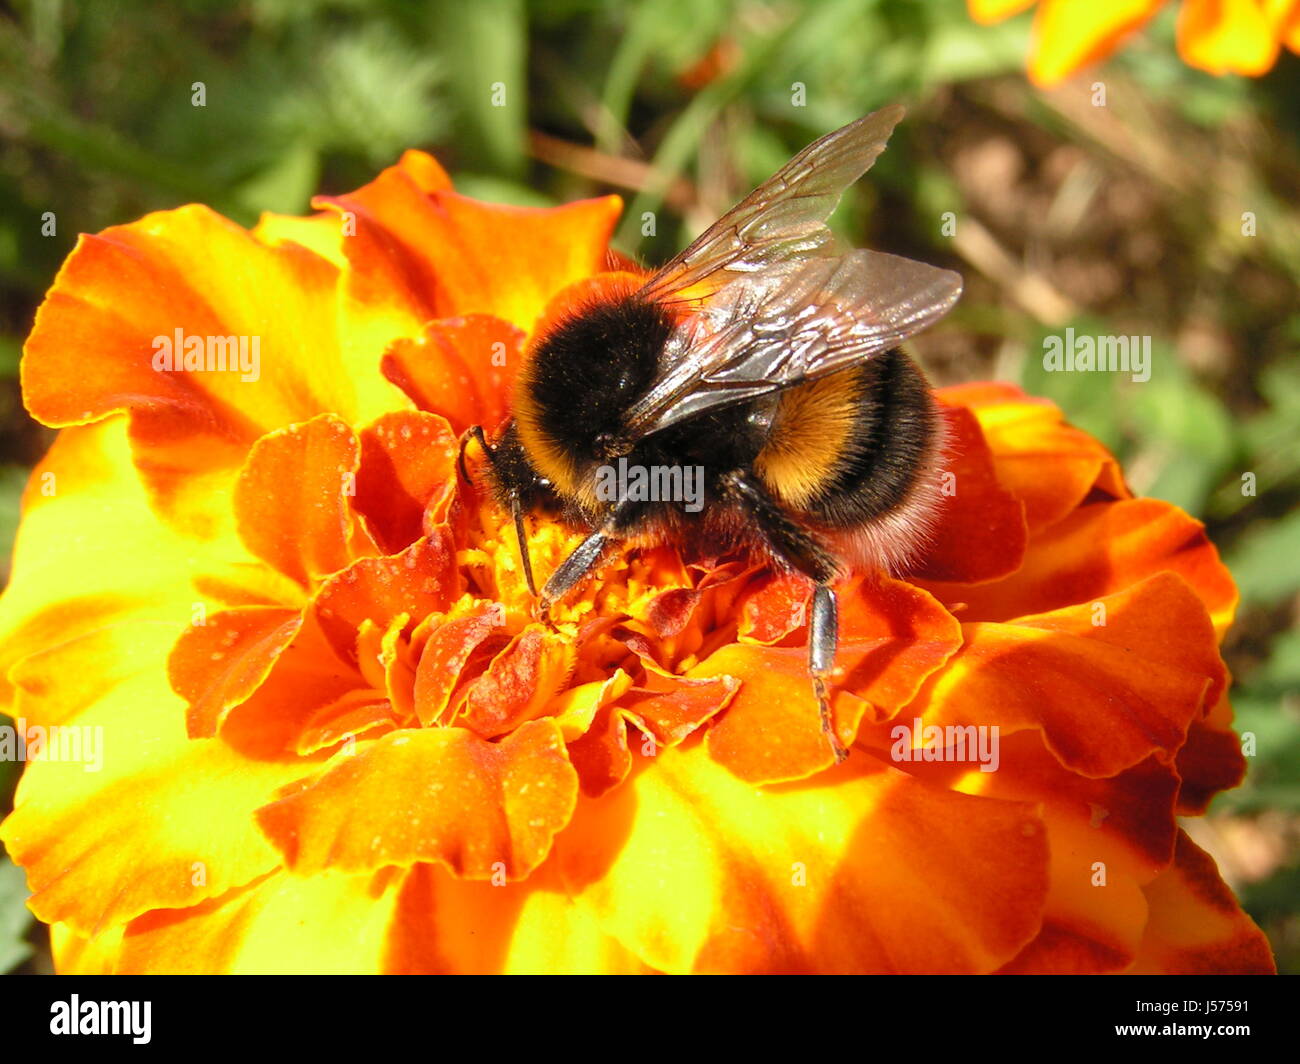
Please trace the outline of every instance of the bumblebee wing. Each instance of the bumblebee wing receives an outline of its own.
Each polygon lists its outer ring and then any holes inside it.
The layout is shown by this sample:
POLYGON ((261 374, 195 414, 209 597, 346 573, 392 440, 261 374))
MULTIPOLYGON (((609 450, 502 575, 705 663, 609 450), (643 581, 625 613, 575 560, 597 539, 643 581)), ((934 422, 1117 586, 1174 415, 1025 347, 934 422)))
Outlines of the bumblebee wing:
POLYGON ((659 377, 626 414, 627 439, 639 439, 715 407, 744 401, 851 366, 897 346, 947 313, 961 294, 962 282, 959 274, 888 254, 859 250, 837 259, 822 258, 776 266, 745 285, 731 286, 681 325, 671 338, 659 377))
POLYGON ((643 297, 662 303, 699 302, 736 280, 782 260, 805 259, 828 254, 833 236, 825 224, 845 189, 865 173, 883 151, 892 130, 904 115, 904 109, 895 103, 832 132, 809 145, 652 276, 642 290, 643 297))

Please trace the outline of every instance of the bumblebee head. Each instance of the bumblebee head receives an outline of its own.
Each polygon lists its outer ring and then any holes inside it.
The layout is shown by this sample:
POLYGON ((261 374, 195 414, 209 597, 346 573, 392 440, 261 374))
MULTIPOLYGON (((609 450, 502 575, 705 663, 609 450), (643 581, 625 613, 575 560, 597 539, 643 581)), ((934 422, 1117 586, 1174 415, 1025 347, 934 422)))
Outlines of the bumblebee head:
POLYGON ((625 413, 650 386, 674 324, 665 309, 630 294, 582 307, 544 331, 530 347, 516 383, 513 412, 525 454, 539 475, 551 480, 560 494, 572 497, 582 494, 582 486, 597 466, 630 453, 634 446, 625 431, 625 413))

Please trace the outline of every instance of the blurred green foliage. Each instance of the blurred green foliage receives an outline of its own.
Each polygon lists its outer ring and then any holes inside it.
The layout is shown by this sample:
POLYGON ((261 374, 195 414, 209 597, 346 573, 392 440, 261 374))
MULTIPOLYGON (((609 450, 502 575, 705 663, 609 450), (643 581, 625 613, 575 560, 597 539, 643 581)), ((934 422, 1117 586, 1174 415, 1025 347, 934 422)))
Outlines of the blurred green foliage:
MULTIPOLYGON (((1053 95, 1036 92, 1022 78, 1028 19, 980 28, 958 0, 724 0, 399 2, 395 0, 186 0, 169 4, 21 0, 0 14, 0 532, 7 559, 23 480, 51 438, 21 414, 17 357, 37 304, 79 234, 200 200, 248 225, 260 211, 307 212, 311 194, 357 188, 410 146, 434 150, 470 195, 538 205, 616 189, 630 203, 618 241, 630 255, 658 262, 809 140, 894 98, 910 101, 911 114, 868 180, 850 194, 836 222, 852 240, 962 269, 969 283, 961 306, 923 349, 941 380, 1007 376, 1052 399, 1120 456, 1136 490, 1171 500, 1205 520, 1241 585, 1243 608, 1227 647, 1240 726, 1259 740, 1246 786, 1220 797, 1214 811, 1245 817, 1283 811, 1293 843, 1300 806, 1300 635, 1292 627, 1300 595, 1300 300, 1300 219, 1294 194, 1300 183, 1300 64, 1287 54, 1266 79, 1215 79, 1185 67, 1173 48, 1172 9, 1098 72, 1110 96, 1106 108, 1081 106, 1093 77, 1053 95), (1156 370, 1144 385, 1120 375, 1045 373, 1040 357, 1043 336, 1064 330, 1151 336, 1156 370), (975 220, 1001 254, 991 256, 942 232, 941 214, 975 220), (1069 313, 1052 314, 1015 293, 1026 274, 1064 294, 1069 313), (653 238, 640 238, 643 210, 661 219, 653 238), (1242 211, 1255 215, 1256 235, 1241 233, 1242 211), (46 211, 58 220, 54 236, 41 231, 46 211)), ((1244 890, 1244 901, 1273 937, 1283 969, 1300 970, 1300 867, 1294 859, 1244 890)), ((21 879, 0 861, 0 970, 21 961, 21 879)))

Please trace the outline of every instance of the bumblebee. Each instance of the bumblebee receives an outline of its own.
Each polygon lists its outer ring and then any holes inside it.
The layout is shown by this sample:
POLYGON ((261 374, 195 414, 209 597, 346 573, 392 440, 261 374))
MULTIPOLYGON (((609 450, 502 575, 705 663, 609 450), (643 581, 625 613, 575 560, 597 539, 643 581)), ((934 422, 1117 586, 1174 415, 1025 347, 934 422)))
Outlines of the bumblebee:
POLYGON ((524 515, 550 514, 589 534, 546 581, 539 594, 540 616, 575 587, 614 543, 668 542, 686 551, 703 547, 714 553, 747 548, 810 580, 809 673, 824 733, 838 761, 848 755, 832 727, 828 691, 837 642, 835 581, 859 565, 898 572, 914 556, 937 518, 944 439, 940 417, 922 372, 898 345, 948 312, 961 294, 960 275, 892 255, 836 248, 826 221, 843 194, 878 158, 904 109, 892 104, 811 143, 649 279, 578 308, 531 339, 516 380, 510 418, 489 441, 480 425, 467 430, 460 455, 471 437, 484 449, 496 497, 513 515, 524 574, 536 596, 524 515), (699 471, 695 500, 630 488, 631 478, 607 475, 612 470, 699 471))

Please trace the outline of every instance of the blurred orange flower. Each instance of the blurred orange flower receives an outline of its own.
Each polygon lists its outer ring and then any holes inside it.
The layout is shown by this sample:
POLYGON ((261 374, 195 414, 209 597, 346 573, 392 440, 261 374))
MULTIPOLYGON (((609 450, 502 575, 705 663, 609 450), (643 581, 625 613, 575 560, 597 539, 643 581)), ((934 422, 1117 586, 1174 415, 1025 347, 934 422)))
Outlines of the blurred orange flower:
MULTIPOLYGON (((1282 45, 1300 54, 1300 0, 1182 0, 1177 23, 1177 47, 1185 63, 1217 75, 1228 73, 1258 76, 1272 68, 1282 45)), ((1089 64, 1110 55, 1125 37, 1149 21, 1166 0, 1040 0, 1035 15, 1028 71, 1031 80, 1042 87, 1054 85, 1089 64)), ((1028 9, 1036 0, 966 0, 973 19, 988 25, 1028 9)))
MULTIPOLYGON (((460 197, 433 158, 412 152, 359 192, 317 200, 313 218, 265 217, 251 233, 198 206, 160 213, 79 241, 40 310, 22 362, 26 405, 61 432, 26 493, 12 583, 0 601, 0 674, 10 712, 28 725, 102 729, 102 766, 44 757, 29 762, 0 837, 30 878, 32 910, 50 925, 61 972, 578 971, 1161 972, 1272 970, 1266 942, 1174 817, 1195 814, 1243 773, 1217 645, 1236 604, 1235 588, 1199 525, 1170 504, 1131 497, 1110 455, 1048 405, 1001 384, 940 392, 954 442, 953 495, 939 536, 910 580, 863 572, 844 586, 834 722, 854 756, 835 766, 807 682, 802 583, 735 555, 688 564, 664 548, 617 552, 581 592, 555 609, 556 630, 535 622, 505 514, 454 471, 458 436, 470 423, 498 424, 535 322, 621 275, 603 273, 617 198, 525 211, 460 197), (953 759, 948 738, 979 731, 997 762, 953 759)), ((579 534, 540 520, 532 526, 533 561, 547 573, 579 534)))

